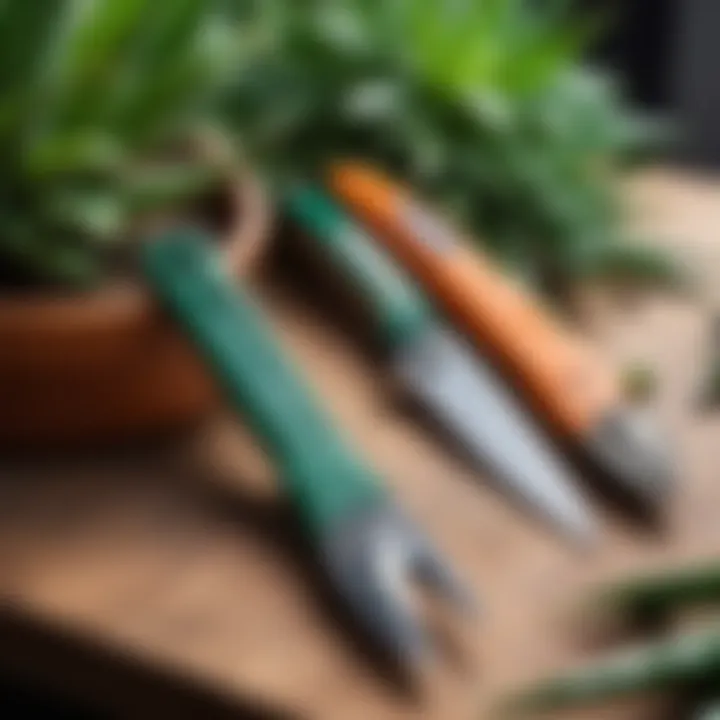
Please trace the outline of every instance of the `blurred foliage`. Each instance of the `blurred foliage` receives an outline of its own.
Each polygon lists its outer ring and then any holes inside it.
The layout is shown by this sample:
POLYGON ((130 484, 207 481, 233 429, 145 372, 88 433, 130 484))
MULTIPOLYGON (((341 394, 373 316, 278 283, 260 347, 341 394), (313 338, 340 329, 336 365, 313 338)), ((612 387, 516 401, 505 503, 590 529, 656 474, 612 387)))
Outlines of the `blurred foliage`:
MULTIPOLYGON (((613 79, 582 64, 583 52, 596 30, 595 23, 571 15, 568 1, 486 0, 264 0, 259 11, 258 50, 225 99, 224 110, 252 153, 280 182, 295 175, 317 172, 333 155, 352 155, 374 160, 409 181, 464 221, 497 255, 542 289, 565 298, 579 279, 604 277, 656 284, 674 283, 680 278, 674 263, 659 251, 634 246, 624 237, 618 168, 652 149, 665 134, 662 126, 629 112, 613 79)), ((230 9, 241 6, 228 0, 230 9)))
POLYGON ((237 69, 238 40, 212 0, 3 0, 0 4, 0 190, 0 264, 5 278, 14 276, 32 282, 83 285, 99 275, 103 252, 126 233, 137 213, 199 193, 212 179, 214 167, 193 158, 168 164, 160 159, 170 144, 196 127, 229 73, 237 69))

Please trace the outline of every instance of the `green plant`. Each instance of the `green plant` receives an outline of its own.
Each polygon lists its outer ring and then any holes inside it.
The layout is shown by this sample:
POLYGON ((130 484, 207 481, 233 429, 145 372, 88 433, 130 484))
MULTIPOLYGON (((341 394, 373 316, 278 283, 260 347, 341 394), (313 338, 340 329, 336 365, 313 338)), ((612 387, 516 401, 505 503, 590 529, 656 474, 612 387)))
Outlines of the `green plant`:
POLYGON ((205 109, 234 66, 238 41, 212 0, 6 0, 0 4, 0 173, 0 264, 4 279, 72 285, 89 282, 101 272, 103 255, 126 233, 140 213, 196 194, 216 176, 217 169, 210 161, 174 155, 170 162, 169 146, 192 131, 206 118, 205 109))
POLYGON ((720 669, 720 635, 716 626, 699 631, 682 633, 670 638, 616 652, 592 664, 573 669, 567 675, 547 680, 515 694, 503 708, 503 717, 528 717, 556 711, 605 704, 616 700, 648 693, 679 693, 697 690, 705 684, 716 687, 720 669))
POLYGON ((658 251, 628 243, 623 234, 622 213, 615 180, 618 165, 658 138, 658 127, 631 114, 622 103, 618 88, 605 76, 579 64, 592 27, 567 15, 567 2, 530 3, 525 0, 356 0, 267 0, 264 13, 266 47, 237 82, 224 107, 227 114, 248 140, 250 149, 279 178, 318 171, 327 159, 340 154, 361 155, 395 171, 453 212, 506 262, 539 286, 562 297, 583 277, 608 277, 657 282, 676 281, 679 276, 673 263, 658 251))
POLYGON ((675 568, 631 578, 605 589, 595 603, 604 611, 637 617, 643 614, 666 615, 696 606, 712 606, 720 601, 720 563, 709 561, 675 568))
MULTIPOLYGON (((701 714, 689 716, 711 718, 718 708, 716 701, 711 702, 720 674, 720 637, 717 624, 698 630, 681 630, 670 635, 666 633, 651 642, 607 654, 598 661, 575 668, 562 675, 532 685, 515 693, 503 706, 507 716, 522 717, 565 709, 604 704, 629 696, 652 692, 679 695, 697 702, 699 707, 707 706, 701 714)), ((610 618, 629 620, 657 630, 666 628, 667 621, 682 618, 684 612, 703 607, 711 610, 720 599, 720 566, 717 562, 708 561, 635 576, 609 586, 594 596, 587 609, 610 618)))

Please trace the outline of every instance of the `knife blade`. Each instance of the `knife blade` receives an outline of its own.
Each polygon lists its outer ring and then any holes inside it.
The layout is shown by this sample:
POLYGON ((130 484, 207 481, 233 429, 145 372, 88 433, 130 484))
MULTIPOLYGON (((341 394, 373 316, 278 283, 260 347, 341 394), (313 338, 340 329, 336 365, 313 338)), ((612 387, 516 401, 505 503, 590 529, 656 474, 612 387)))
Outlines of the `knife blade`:
POLYGON ((568 469, 491 365, 479 358, 458 334, 442 324, 418 289, 360 227, 347 216, 319 189, 306 186, 294 190, 286 196, 285 210, 292 221, 329 256, 330 260, 371 302, 373 315, 387 345, 393 370, 404 386, 442 421, 470 455, 495 478, 503 489, 554 526, 563 535, 584 546, 590 545, 596 536, 595 524, 568 469))

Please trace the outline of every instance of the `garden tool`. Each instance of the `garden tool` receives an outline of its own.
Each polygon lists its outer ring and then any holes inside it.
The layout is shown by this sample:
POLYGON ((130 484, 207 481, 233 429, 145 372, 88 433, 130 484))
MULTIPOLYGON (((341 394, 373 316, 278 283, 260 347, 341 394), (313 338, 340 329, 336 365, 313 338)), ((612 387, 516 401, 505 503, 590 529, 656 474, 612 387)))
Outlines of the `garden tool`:
POLYGON ((385 342, 394 372, 402 385, 448 426, 467 451, 495 475, 505 488, 555 525, 561 532, 584 545, 594 538, 594 525, 568 471, 502 380, 490 366, 477 357, 457 334, 443 325, 417 287, 374 241, 319 189, 307 186, 297 188, 288 194, 285 206, 289 216, 305 234, 330 260, 334 267, 370 301, 375 322, 385 342))
POLYGON ((508 702, 505 716, 522 717, 534 714, 600 704, 629 696, 654 692, 667 693, 691 691, 710 682, 720 684, 720 628, 716 627, 661 640, 642 646, 626 649, 602 660, 570 672, 565 676, 543 682, 517 694, 508 702))
POLYGON ((654 513, 662 508, 672 484, 672 468, 666 442, 640 412, 625 406, 619 377, 578 337, 574 335, 513 284, 476 248, 472 248, 438 216, 418 201, 412 193, 368 166, 341 162, 330 173, 330 185, 335 194, 375 232, 375 236, 414 274, 450 319, 468 335, 481 351, 489 352, 514 379, 543 418, 555 428, 556 432, 584 451, 628 498, 654 513))
POLYGON ((147 280, 176 323, 195 346, 232 408, 252 426, 278 466, 280 479, 306 527, 332 584, 368 632, 402 664, 418 670, 433 654, 419 621, 411 612, 407 586, 411 577, 463 608, 472 609, 473 599, 426 537, 397 505, 374 472, 369 469, 339 432, 281 350, 253 300, 225 274, 209 238, 200 230, 185 228, 170 231, 143 245, 143 267, 147 280))

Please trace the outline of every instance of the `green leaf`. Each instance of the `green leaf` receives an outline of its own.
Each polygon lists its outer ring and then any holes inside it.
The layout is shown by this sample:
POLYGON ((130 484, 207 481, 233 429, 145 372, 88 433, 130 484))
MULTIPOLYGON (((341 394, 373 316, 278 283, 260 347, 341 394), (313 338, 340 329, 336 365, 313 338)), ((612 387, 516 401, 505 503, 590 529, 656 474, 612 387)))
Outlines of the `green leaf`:
POLYGON ((47 88, 49 63, 59 38, 65 30, 72 3, 68 0, 38 0, 32 3, 21 0, 6 0, 4 7, 0 11, 0 143, 14 141, 17 149, 18 136, 10 133, 25 133, 35 121, 37 114, 43 111, 42 104, 43 93, 47 88))
POLYGON ((25 157, 26 168, 29 174, 38 180, 45 180, 52 175, 93 174, 108 172, 118 172, 126 159, 124 149, 113 136, 105 132, 101 128, 95 131, 77 131, 73 133, 57 134, 44 138, 29 149, 25 157))
MULTIPOLYGON (((187 97, 200 95, 205 89, 202 83, 210 81, 214 55, 227 50, 229 37, 221 32, 223 26, 218 23, 201 22, 206 12, 206 0, 156 0, 154 11, 149 13, 143 26, 137 33, 137 40, 127 57, 115 91, 109 100, 107 111, 111 123, 124 135, 146 137, 167 129, 162 126, 166 120, 176 120, 171 113, 156 112, 155 96, 160 92, 165 78, 174 73, 177 66, 186 68, 191 64, 198 67, 197 86, 188 85, 187 97)), ((230 67, 230 54, 222 58, 226 67, 230 67)))
POLYGON ((645 245, 626 243, 610 243, 602 247, 595 265, 589 274, 596 279, 624 282, 633 285, 647 285, 678 290, 687 289, 690 284, 687 270, 678 260, 662 249, 645 245))
POLYGON ((368 50, 370 39, 367 34, 361 7, 354 3, 333 2, 322 7, 320 12, 313 13, 312 17, 316 31, 320 39, 329 47, 339 54, 356 55, 361 54, 368 50))
POLYGON ((118 193, 112 189, 93 188, 59 190, 49 205, 53 220, 67 231, 80 238, 92 238, 106 242, 119 239, 128 219, 127 208, 118 193))
MULTIPOLYGON (((0 203, 6 210, 0 240, 0 256, 13 257, 24 273, 43 281, 63 278, 68 282, 80 282, 102 257, 101 249, 108 240, 121 237, 136 213, 162 199, 180 202, 207 186, 197 178, 211 172, 202 161, 190 162, 170 181, 139 182, 131 191, 122 183, 129 181, 127 167, 137 167, 140 160, 163 155, 173 143, 176 131, 184 131, 183 139, 210 118, 211 103, 239 68, 236 61, 246 50, 238 34, 240 25, 256 30, 247 13, 230 23, 219 16, 217 0, 0 0, 0 157, 4 169, 0 184, 0 203)), ((254 50, 267 47, 268 37, 259 32, 250 44, 254 50)))
POLYGON ((342 110, 354 121, 359 122, 376 121, 380 120, 387 121, 400 120, 401 112, 404 106, 404 88, 399 83, 383 79, 370 79, 367 81, 350 87, 344 99, 342 110))
POLYGON ((61 127, 83 122, 92 124, 104 108, 104 100, 117 81, 124 68, 124 58, 131 50, 139 30, 154 11, 157 4, 168 0, 88 0, 80 19, 67 43, 67 49, 58 73, 58 82, 61 89, 56 110, 56 118, 61 127))
POLYGON ((219 183, 219 172, 214 168, 190 163, 184 164, 174 163, 166 166, 140 168, 124 180, 122 196, 128 207, 135 213, 141 213, 177 204, 191 198, 197 198, 219 183))
POLYGON ((33 87, 37 76, 43 69, 48 46, 65 9, 68 4, 67 0, 36 0, 32 2, 12 1, 6 2, 0 13, 0 91, 5 95, 14 93, 19 89, 26 92, 33 87))
POLYGON ((47 227, 39 223, 16 217, 6 218, 0 254, 15 265, 33 281, 52 285, 56 284, 73 287, 87 287, 97 279, 99 269, 96 255, 78 243, 76 239, 70 240, 57 228, 47 227))
POLYGON ((625 649, 614 653, 593 664, 583 666, 570 672, 565 676, 542 682, 526 691, 515 695, 504 707, 503 717, 531 717, 554 711, 575 709, 606 704, 612 701, 652 693, 689 690, 701 682, 718 677, 720 670, 720 634, 715 627, 702 631, 683 634, 660 641, 625 649))
POLYGON ((505 133, 511 130, 511 126, 514 121, 514 115, 512 105, 506 96, 489 88, 483 88, 467 94, 463 99, 463 105, 471 116, 475 118, 478 123, 499 133, 505 133))

